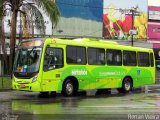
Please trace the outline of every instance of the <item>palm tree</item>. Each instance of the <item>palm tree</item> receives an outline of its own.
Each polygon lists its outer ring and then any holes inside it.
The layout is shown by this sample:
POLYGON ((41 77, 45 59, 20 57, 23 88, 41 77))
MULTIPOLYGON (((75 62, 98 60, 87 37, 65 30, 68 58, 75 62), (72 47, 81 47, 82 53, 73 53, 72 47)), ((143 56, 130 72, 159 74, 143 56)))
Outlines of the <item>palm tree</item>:
MULTIPOLYGON (((5 45, 5 36, 4 29, 3 18, 4 14, 3 7, 3 0, 0 0, 0 46, 1 44, 0 49, 0 53, 1 54, 1 51, 3 53, 2 56, 0 54, 0 59, 2 63, 4 63, 6 66, 7 68, 8 66, 7 62, 8 63, 7 57, 7 53, 5 45)), ((2 76, 2 73, 1 74, 2 76)))
MULTIPOLYGON (((0 0, 0 33, 3 33, 2 32, 2 24, 3 12, 3 0, 0 0)), ((3 34, 0 34, 0 42, 2 42, 2 37, 1 39, 2 35, 3 34)))
POLYGON ((12 70, 13 64, 15 52, 16 36, 16 35, 17 17, 19 13, 28 14, 26 13, 31 13, 35 19, 34 20, 39 20, 39 22, 34 22, 40 24, 36 24, 37 29, 40 25, 42 29, 40 29, 41 33, 45 34, 45 32, 44 19, 42 14, 38 8, 42 8, 46 14, 47 14, 54 25, 55 26, 56 26, 59 20, 59 18, 60 14, 56 5, 55 0, 3 0, 3 8, 7 10, 10 6, 12 14, 11 21, 11 30, 10 47, 10 61, 9 59, 10 67, 10 73, 12 70), (40 21, 39 19, 40 17, 41 19, 40 21), (37 18, 38 16, 38 19, 36 19, 37 18))

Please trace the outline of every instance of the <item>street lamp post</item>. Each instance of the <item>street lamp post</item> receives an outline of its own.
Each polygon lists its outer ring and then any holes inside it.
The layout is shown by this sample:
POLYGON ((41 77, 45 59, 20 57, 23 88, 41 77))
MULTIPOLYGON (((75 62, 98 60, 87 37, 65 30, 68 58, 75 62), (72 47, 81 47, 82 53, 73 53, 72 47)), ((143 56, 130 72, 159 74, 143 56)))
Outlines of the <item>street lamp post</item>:
MULTIPOLYGON (((133 32, 134 28, 134 18, 135 16, 139 16, 140 14, 141 13, 137 10, 138 8, 138 6, 135 8, 130 9, 129 13, 125 15, 133 16, 132 17, 132 28, 131 28, 133 32)), ((134 46, 134 38, 133 35, 135 34, 131 34, 131 45, 134 46)))
MULTIPOLYGON (((132 22, 132 31, 134 28, 134 11, 135 10, 131 9, 132 22)), ((134 46, 133 39, 133 33, 131 36, 131 45, 134 46)))

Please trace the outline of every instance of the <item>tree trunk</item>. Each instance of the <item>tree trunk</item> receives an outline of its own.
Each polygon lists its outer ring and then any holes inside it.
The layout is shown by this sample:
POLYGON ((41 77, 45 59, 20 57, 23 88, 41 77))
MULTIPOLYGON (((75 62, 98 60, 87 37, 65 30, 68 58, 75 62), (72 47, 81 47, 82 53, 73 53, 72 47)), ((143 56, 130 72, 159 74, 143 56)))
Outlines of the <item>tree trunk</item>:
MULTIPOLYGON (((5 45, 6 41, 5 43, 5 38, 4 25, 3 18, 2 16, 2 20, 1 24, 2 22, 0 32, 1 33, 0 38, 1 36, 1 43, 2 47, 3 59, 6 66, 8 69, 8 65, 7 62, 8 64, 7 55, 7 50, 5 45)), ((2 63, 3 63, 3 62, 2 61, 2 63)))
MULTIPOLYGON (((3 16, 4 12, 3 14, 3 7, 1 7, 0 12, 0 46, 1 44, 0 49, 0 56, 1 64, 5 64, 8 69, 8 63, 7 65, 8 62, 7 57, 7 53, 5 45, 5 34, 4 29, 3 16), (1 55, 2 52, 2 57, 1 55)), ((1 4, 3 3, 3 0, 0 0, 1 4)), ((3 69, 2 67, 1 69, 3 69)))
POLYGON ((14 60, 15 52, 16 38, 16 32, 17 18, 18 11, 17 10, 13 10, 12 16, 11 27, 11 31, 10 46, 10 61, 9 59, 10 66, 10 70, 9 71, 11 75, 12 73, 14 60))

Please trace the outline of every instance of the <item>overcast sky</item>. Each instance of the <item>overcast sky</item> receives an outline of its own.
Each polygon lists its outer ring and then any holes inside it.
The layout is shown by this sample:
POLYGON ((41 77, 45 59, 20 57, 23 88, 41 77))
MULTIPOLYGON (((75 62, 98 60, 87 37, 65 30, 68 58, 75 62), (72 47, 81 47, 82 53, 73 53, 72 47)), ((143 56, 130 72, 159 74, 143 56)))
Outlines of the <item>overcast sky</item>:
POLYGON ((148 5, 151 6, 159 6, 160 8, 160 0, 148 0, 148 5))

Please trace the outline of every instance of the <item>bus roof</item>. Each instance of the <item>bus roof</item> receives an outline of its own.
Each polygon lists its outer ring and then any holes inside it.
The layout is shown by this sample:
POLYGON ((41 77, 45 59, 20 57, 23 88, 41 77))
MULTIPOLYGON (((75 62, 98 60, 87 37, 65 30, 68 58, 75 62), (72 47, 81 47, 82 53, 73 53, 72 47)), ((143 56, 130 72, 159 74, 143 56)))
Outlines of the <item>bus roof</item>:
POLYGON ((37 39, 33 39, 22 41, 21 46, 23 42, 38 41, 36 40, 40 41, 38 40, 43 41, 41 42, 48 45, 49 44, 62 44, 67 45, 82 46, 93 47, 104 48, 113 49, 111 48, 116 49, 126 50, 141 51, 154 51, 151 49, 147 48, 135 47, 123 45, 120 45, 116 42, 107 40, 97 39, 89 38, 85 38, 69 39, 53 38, 35 38, 37 39))
POLYGON ((95 42, 107 44, 119 44, 116 42, 110 41, 98 39, 94 39, 84 38, 80 38, 76 39, 72 39, 75 41, 86 42, 95 42))
POLYGON ((153 50, 148 48, 136 47, 128 46, 124 45, 120 45, 116 42, 104 40, 98 39, 100 40, 96 39, 82 38, 80 38, 71 40, 67 39, 51 38, 47 38, 49 39, 46 39, 47 44, 59 44, 70 45, 79 46, 94 47, 101 48, 116 49, 126 50, 139 51, 143 51, 141 52, 145 51, 150 52, 148 51, 152 52, 151 51, 153 52, 153 50))

